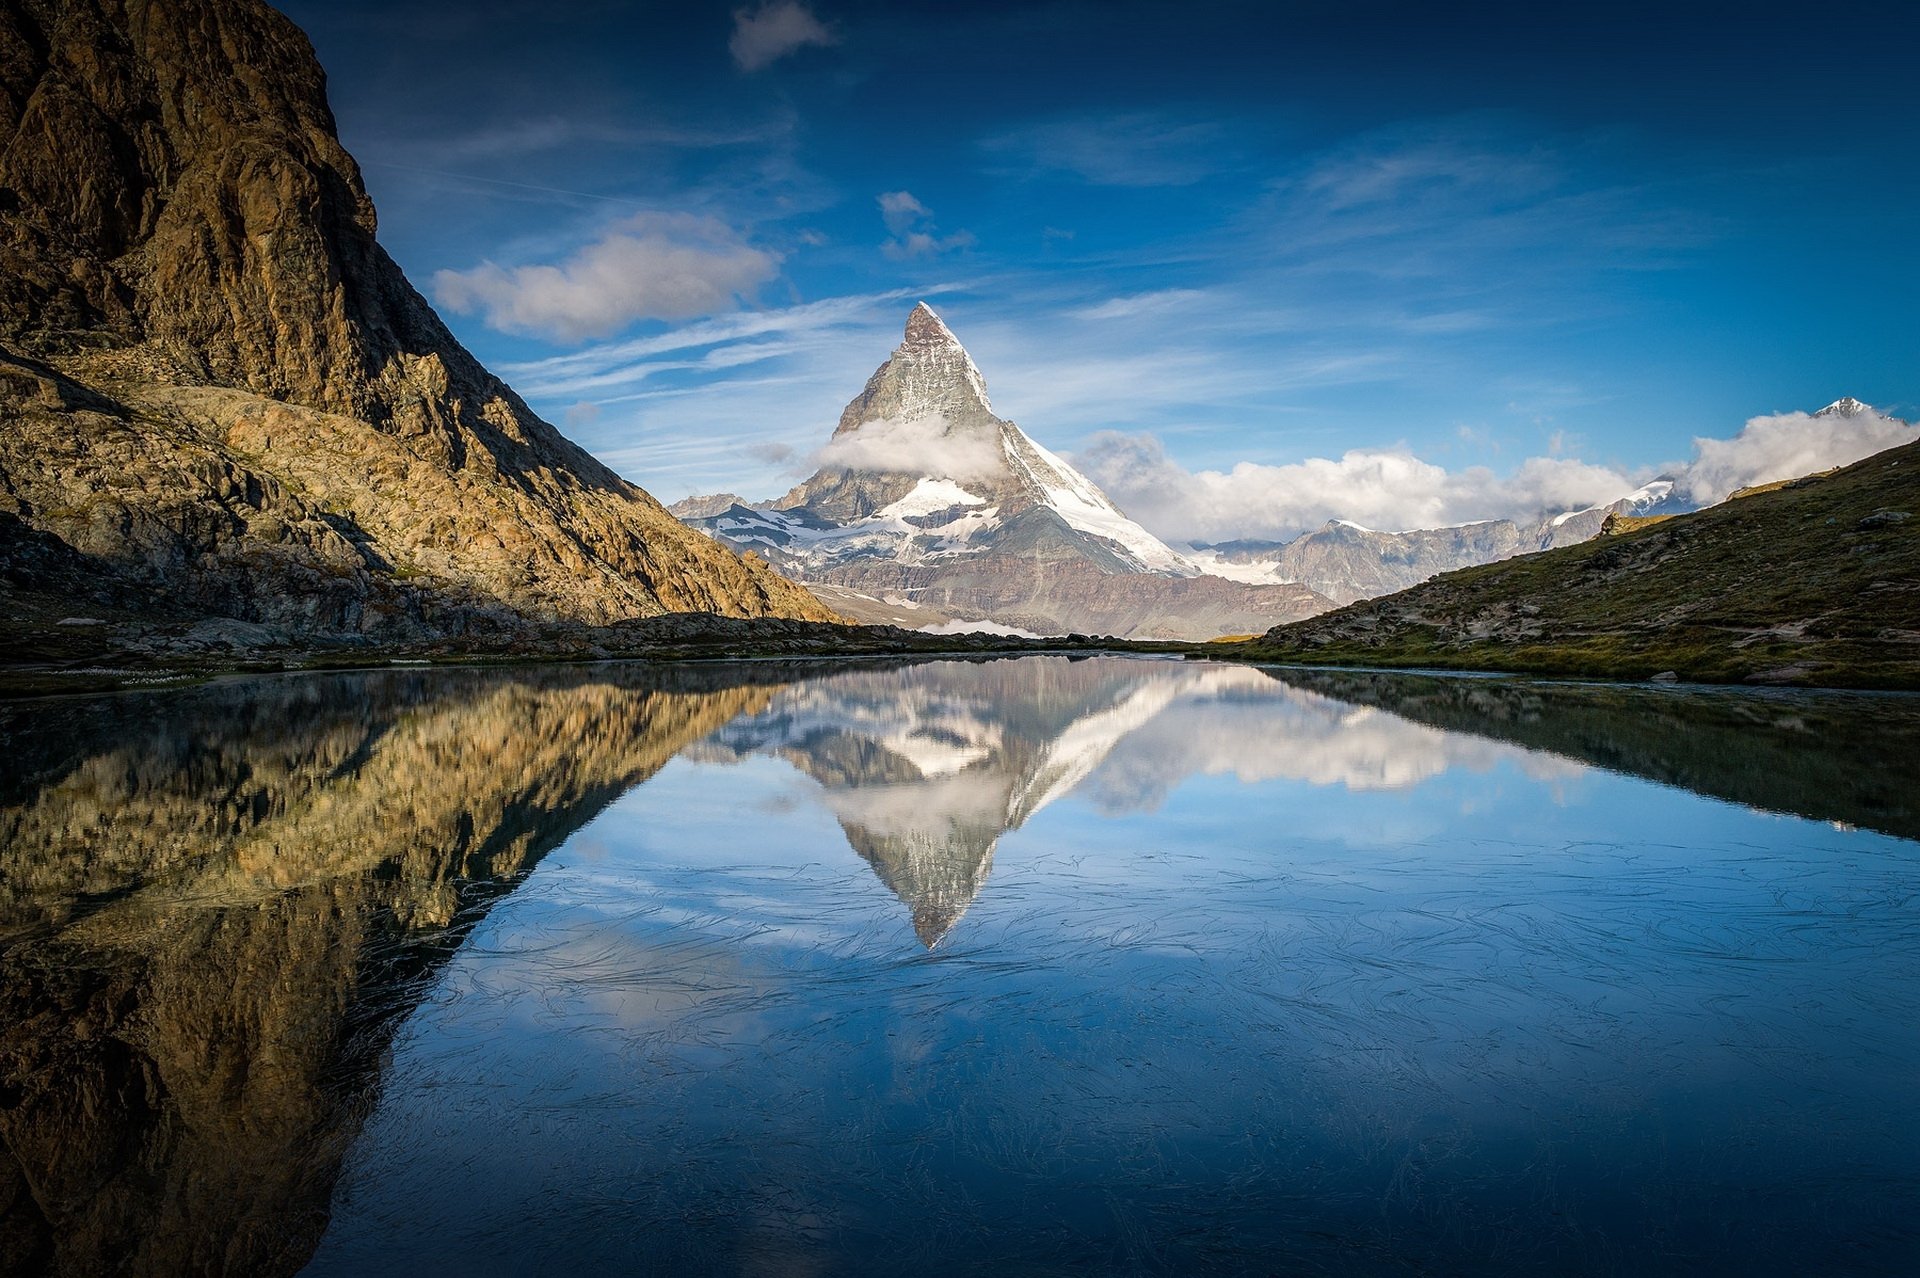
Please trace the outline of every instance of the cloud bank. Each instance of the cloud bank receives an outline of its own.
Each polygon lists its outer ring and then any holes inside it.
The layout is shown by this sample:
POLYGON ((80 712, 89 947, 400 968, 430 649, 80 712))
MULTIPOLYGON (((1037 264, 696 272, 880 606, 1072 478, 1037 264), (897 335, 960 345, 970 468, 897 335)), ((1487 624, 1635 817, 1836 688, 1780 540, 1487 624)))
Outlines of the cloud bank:
POLYGON ((975 480, 994 478, 1005 474, 1005 462, 997 439, 976 433, 953 433, 946 418, 938 416, 907 420, 883 419, 863 424, 852 431, 837 435, 816 455, 819 467, 882 471, 952 479, 963 484, 975 480))
POLYGON ((838 42, 838 37, 817 19, 806 6, 793 0, 780 0, 751 9, 741 9, 734 12, 734 29, 729 41, 729 50, 737 66, 744 72, 755 72, 808 46, 829 46, 838 42))
POLYGON ((609 335, 638 319, 684 319, 732 308, 736 299, 775 275, 780 259, 775 254, 753 247, 718 219, 681 214, 644 213, 618 223, 599 239, 559 264, 504 267, 488 261, 467 271, 439 270, 432 279, 436 300, 458 314, 481 314, 488 326, 503 332, 575 342, 609 335))
POLYGON ((1920 437, 1920 427, 1873 412, 1829 417, 1792 413, 1753 418, 1732 439, 1697 438, 1692 461, 1629 471, 1564 457, 1533 457, 1504 475, 1484 466, 1451 471, 1401 448, 1351 450, 1337 459, 1315 458, 1282 466, 1243 462, 1227 470, 1188 470, 1170 457, 1154 435, 1107 432, 1095 436, 1073 461, 1132 517, 1163 538, 1175 541, 1286 540, 1340 518, 1387 531, 1432 528, 1497 518, 1526 520, 1615 501, 1659 473, 1675 476, 1677 493, 1696 505, 1720 501, 1738 487, 1790 478, 1843 465, 1920 437))
POLYGON ((1720 501, 1738 488, 1793 478, 1858 461, 1873 454, 1920 438, 1920 426, 1870 410, 1846 415, 1820 416, 1797 412, 1751 418, 1732 439, 1695 438, 1695 458, 1682 477, 1684 490, 1691 501, 1702 504, 1720 501))

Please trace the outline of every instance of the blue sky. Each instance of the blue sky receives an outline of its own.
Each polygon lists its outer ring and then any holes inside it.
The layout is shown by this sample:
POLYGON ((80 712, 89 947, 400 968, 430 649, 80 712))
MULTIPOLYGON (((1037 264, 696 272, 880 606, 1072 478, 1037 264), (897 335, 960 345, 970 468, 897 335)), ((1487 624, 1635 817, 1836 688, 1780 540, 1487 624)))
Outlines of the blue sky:
POLYGON ((1372 518, 1412 523, 1559 501, 1690 458, 1695 436, 1732 437, 1752 417, 1816 408, 1844 394, 1916 416, 1920 114, 1907 63, 1920 23, 1907 6, 1598 6, 1267 3, 629 5, 303 0, 283 6, 315 39, 342 130, 381 212, 383 242, 471 348, 570 434, 664 499, 721 488, 766 497, 793 483, 922 296, 933 302, 980 363, 999 410, 1137 505, 1195 475, 1251 467, 1233 519, 1154 509, 1148 525, 1169 534, 1274 533, 1317 514, 1258 485, 1316 458, 1336 464, 1327 502, 1367 506, 1342 458, 1399 458, 1475 480, 1445 506, 1380 507, 1372 518), (1514 487, 1530 462, 1553 483, 1514 487))

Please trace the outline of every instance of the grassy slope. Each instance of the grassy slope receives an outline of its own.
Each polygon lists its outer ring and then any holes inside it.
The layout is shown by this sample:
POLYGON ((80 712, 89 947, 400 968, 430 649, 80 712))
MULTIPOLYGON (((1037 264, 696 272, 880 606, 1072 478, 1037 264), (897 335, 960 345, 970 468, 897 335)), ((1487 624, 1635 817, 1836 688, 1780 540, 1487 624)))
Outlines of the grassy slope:
POLYGON ((1405 591, 1283 627, 1230 651, 1239 658, 1325 664, 1435 667, 1642 678, 1670 670, 1690 680, 1920 688, 1920 445, 1906 445, 1829 474, 1616 536, 1443 575, 1405 591))

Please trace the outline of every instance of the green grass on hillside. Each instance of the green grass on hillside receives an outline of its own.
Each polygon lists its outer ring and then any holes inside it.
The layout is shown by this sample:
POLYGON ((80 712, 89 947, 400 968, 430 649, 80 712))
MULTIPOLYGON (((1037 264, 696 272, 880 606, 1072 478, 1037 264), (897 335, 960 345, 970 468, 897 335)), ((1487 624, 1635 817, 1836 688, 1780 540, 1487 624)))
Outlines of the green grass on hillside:
POLYGON ((1906 445, 1828 475, 1588 543, 1450 573, 1408 590, 1270 631, 1234 652, 1244 659, 1326 664, 1457 668, 1639 679, 1669 670, 1688 680, 1920 688, 1920 445, 1906 445))

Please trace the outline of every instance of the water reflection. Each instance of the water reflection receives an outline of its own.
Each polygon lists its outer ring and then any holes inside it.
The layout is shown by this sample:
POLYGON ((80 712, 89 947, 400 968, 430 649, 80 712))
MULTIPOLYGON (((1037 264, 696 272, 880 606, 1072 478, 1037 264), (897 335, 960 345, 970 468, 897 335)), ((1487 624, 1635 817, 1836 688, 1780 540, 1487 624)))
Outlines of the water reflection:
POLYGON ((1920 836, 1905 768, 1920 741, 1920 702, 1044 658, 862 667, 757 664, 273 678, 146 696, 0 707, 0 1272, 293 1273, 327 1234, 322 1273, 447 1266, 511 1273, 532 1256, 583 1269, 1480 1267, 1500 1253, 1595 1272, 1656 1269, 1609 1206, 1614 1264, 1585 1265, 1586 1191, 1647 1172, 1674 1257, 1725 1206, 1700 1181, 1724 1139, 1779 1157, 1819 1221, 1793 1256, 1865 1220, 1873 1263, 1908 1254, 1887 1183, 1916 1185, 1911 1161, 1859 1134, 1868 1101, 1884 1108, 1912 1082, 1915 934, 1898 905, 1919 885, 1902 844, 1817 845, 1798 823, 1755 825, 1743 807, 1920 836), (1635 1117, 1716 1073, 1730 1113, 1787 1113, 1701 1145, 1635 1117), (1522 1095, 1567 1181, 1530 1199, 1541 1152, 1526 1128, 1494 1117, 1522 1095), (357 1148, 356 1204, 329 1234, 342 1163, 357 1148), (1680 1170, 1645 1160, 1672 1138, 1702 1161, 1680 1170), (1814 1079, 1818 1127, 1795 1123, 1791 1103, 1814 1079), (923 1221, 912 1241, 858 1203, 923 1221), (1475 1132, 1498 1126, 1515 1162, 1483 1152, 1475 1132), (475 1218, 519 1223, 447 1243, 475 1218), (609 1205, 650 1222, 644 1247, 609 1205), (528 1185, 524 1161, 545 1150, 549 1169, 528 1185))
POLYGON ((814 780, 852 848, 909 908, 915 933, 931 949, 965 913, 986 882, 999 840, 1062 796, 1080 789, 1113 816, 1151 809, 1190 775, 1227 773, 1247 782, 1286 778, 1364 790, 1403 788, 1458 766, 1482 772, 1508 757, 1536 776, 1569 775, 1579 765, 1434 728, 1286 685, 1251 667, 1035 657, 1020 662, 948 663, 820 677, 781 689, 760 712, 742 716, 689 753, 690 758, 719 763, 760 753, 785 760, 814 780))
POLYGON ((729 718, 764 704, 770 692, 744 670, 671 675, 357 676, 260 681, 166 696, 108 698, 8 708, 0 723, 11 768, 0 806, 0 1180, 0 1273, 288 1273, 302 1265, 323 1229, 338 1163, 366 1111, 386 1036, 488 906, 593 813, 729 718))
POLYGON ((1910 694, 1802 692, 1524 681, 1391 673, 1287 668, 1269 672, 1290 687, 1452 733, 1467 733, 1551 754, 1572 764, 1589 764, 1761 809, 1879 830, 1911 839, 1920 838, 1920 793, 1903 762, 1920 758, 1920 699, 1910 694))

